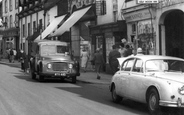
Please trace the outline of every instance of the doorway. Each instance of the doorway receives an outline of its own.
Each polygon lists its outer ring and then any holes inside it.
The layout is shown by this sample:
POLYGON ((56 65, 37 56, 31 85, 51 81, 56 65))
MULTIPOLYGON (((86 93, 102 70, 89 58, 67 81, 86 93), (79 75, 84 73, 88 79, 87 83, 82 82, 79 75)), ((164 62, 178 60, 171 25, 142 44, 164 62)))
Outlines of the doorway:
POLYGON ((166 51, 166 55, 169 56, 179 57, 184 58, 184 12, 180 10, 174 10, 167 14, 167 16, 166 16, 164 21, 165 29, 165 39, 166 51))

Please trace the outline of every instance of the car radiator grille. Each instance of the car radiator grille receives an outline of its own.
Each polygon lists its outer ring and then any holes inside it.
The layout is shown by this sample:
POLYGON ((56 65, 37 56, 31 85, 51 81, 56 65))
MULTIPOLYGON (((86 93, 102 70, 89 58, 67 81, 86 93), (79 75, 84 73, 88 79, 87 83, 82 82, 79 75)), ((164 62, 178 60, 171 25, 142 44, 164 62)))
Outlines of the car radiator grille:
POLYGON ((58 62, 54 62, 56 63, 52 63, 52 67, 53 71, 64 71, 68 69, 68 64, 66 63, 58 62))

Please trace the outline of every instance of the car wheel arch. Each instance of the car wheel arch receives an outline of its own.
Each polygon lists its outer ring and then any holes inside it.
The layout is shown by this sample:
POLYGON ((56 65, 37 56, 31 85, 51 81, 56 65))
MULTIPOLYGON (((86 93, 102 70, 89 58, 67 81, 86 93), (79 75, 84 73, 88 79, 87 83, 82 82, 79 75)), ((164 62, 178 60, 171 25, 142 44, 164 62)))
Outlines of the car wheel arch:
POLYGON ((146 97, 146 102, 148 102, 148 96, 151 89, 156 89, 156 90, 158 94, 160 99, 160 95, 158 90, 157 87, 152 85, 153 86, 148 87, 148 89, 147 89, 145 97, 146 97))

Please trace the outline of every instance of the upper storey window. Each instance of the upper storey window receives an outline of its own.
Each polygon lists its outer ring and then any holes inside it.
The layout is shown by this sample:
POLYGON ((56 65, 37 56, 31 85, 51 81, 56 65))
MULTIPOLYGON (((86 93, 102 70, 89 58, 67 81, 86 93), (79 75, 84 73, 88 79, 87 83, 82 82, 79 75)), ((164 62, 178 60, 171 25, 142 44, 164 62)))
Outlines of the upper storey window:
POLYGON ((96 3, 96 14, 99 15, 105 15, 106 13, 106 0, 97 0, 96 3))
POLYGON ((10 16, 10 28, 14 27, 13 26, 13 18, 11 14, 10 16))
POLYGON ((15 0, 15 9, 18 9, 19 2, 18 4, 19 0, 15 0))
POLYGON ((8 5, 7 0, 5 0, 5 13, 9 12, 8 11, 8 5))
POLYGON ((13 3, 12 2, 14 1, 10 0, 9 1, 9 10, 12 11, 13 9, 13 3))

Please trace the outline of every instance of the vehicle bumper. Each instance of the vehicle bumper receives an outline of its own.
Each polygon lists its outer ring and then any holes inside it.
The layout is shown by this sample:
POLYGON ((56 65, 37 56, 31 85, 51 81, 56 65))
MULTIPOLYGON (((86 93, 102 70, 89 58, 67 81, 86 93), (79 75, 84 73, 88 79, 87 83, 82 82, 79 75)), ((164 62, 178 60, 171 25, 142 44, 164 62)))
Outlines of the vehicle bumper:
POLYGON ((176 102, 168 101, 166 101, 160 100, 159 103, 160 106, 171 107, 180 107, 184 108, 184 103, 183 103, 181 98, 178 98, 176 102))
POLYGON ((71 78, 77 76, 77 74, 76 73, 72 73, 60 72, 53 72, 51 73, 41 73, 39 74, 44 76, 45 77, 60 78, 71 78))

